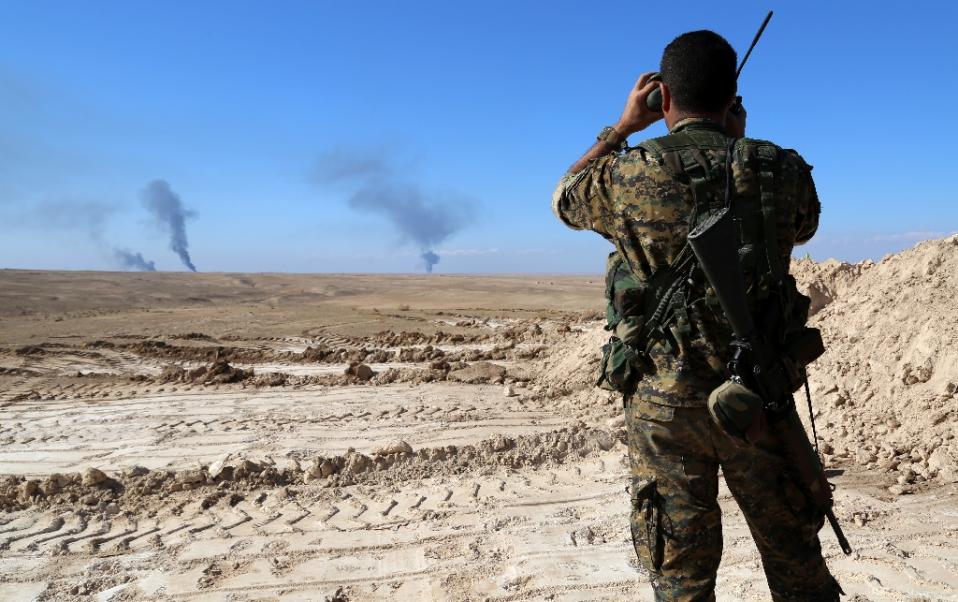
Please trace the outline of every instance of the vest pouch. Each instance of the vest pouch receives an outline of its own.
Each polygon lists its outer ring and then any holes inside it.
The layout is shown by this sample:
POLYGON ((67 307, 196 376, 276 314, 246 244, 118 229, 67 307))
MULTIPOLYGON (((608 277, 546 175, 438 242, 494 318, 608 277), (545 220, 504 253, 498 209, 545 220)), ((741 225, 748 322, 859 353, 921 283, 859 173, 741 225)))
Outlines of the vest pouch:
POLYGON ((783 281, 787 304, 790 310, 787 319, 786 332, 793 332, 798 330, 807 323, 811 301, 810 297, 806 296, 798 290, 796 281, 792 275, 787 275, 783 281))
POLYGON ((825 349, 820 330, 815 328, 806 327, 786 340, 784 346, 784 353, 797 364, 803 368, 817 359, 825 353, 825 349))
POLYGON ((638 382, 642 377, 642 373, 638 366, 642 365, 642 358, 634 350, 614 335, 602 348, 603 354, 599 375, 596 385, 600 388, 626 394, 633 392, 638 382))
POLYGON ((806 380, 806 372, 805 368, 819 357, 824 354, 825 350, 820 331, 815 328, 805 327, 789 337, 785 342, 782 349, 781 362, 783 370, 783 378, 779 380, 785 385, 789 393, 793 393, 799 390, 804 384, 806 380))
POLYGON ((645 342, 642 336, 642 331, 645 324, 644 316, 629 316, 621 319, 615 327, 614 332, 615 337, 619 339, 626 344, 636 348, 644 348, 645 342))
POLYGON ((619 271, 618 278, 614 284, 614 289, 610 300, 617 315, 622 316, 641 316, 644 310, 645 296, 645 285, 639 282, 629 273, 624 276, 619 271))

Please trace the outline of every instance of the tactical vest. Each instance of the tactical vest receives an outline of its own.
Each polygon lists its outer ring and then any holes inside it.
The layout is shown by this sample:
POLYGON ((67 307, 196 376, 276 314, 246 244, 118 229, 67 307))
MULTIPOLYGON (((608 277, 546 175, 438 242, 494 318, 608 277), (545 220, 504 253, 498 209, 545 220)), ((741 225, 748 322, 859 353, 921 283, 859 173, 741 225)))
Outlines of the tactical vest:
MULTIPOLYGON (((708 129, 689 129, 643 142, 639 146, 665 169, 669 176, 689 189, 692 206, 687 222, 690 230, 730 202, 739 234, 738 252, 742 270, 749 287, 748 296, 757 325, 773 341, 783 342, 791 333, 800 331, 807 320, 809 299, 798 292, 794 280, 781 266, 775 213, 774 182, 780 149, 770 142, 748 139, 733 140, 708 129), (734 181, 733 173, 739 174, 740 181, 734 181), (748 185, 743 179, 756 178, 748 185)), ((650 353, 657 347, 678 357, 698 333, 690 316, 695 312, 709 311, 725 317, 687 242, 670 264, 657 270, 648 279, 640 278, 617 250, 609 255, 606 270, 606 329, 612 333, 609 342, 603 346, 603 360, 597 386, 631 395, 640 379, 656 370, 650 353)))

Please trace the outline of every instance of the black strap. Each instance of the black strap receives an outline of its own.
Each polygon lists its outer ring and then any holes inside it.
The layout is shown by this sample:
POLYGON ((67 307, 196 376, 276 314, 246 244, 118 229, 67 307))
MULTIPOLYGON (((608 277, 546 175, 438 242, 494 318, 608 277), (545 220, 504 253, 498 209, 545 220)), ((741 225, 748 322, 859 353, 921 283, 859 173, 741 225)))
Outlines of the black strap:
POLYGON ((784 275, 780 260, 775 207, 774 162, 777 157, 777 149, 772 146, 759 146, 758 151, 760 169, 759 174, 760 196, 763 219, 765 247, 769 271, 775 283, 780 283, 784 275))
POLYGON ((731 137, 726 148, 726 155, 725 174, 726 178, 725 197, 725 208, 730 210, 732 201, 732 184, 733 180, 732 161, 735 146, 737 141, 731 137))
POLYGON ((813 432, 813 440, 816 453, 823 465, 824 466, 821 454, 819 450, 817 434, 810 391, 807 376, 804 381, 804 385, 809 415, 809 417, 813 432))

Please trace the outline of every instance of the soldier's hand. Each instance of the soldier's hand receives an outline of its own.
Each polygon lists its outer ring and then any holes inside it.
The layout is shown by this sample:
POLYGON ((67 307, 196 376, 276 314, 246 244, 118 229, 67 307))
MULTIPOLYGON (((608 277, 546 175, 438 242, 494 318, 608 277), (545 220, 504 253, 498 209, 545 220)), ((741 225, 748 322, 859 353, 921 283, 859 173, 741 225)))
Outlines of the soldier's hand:
POLYGON ((663 113, 652 111, 648 108, 645 101, 648 94, 658 87, 660 83, 648 81, 655 72, 646 72, 641 75, 634 88, 631 90, 621 117, 614 127, 617 132, 625 137, 642 130, 663 117, 663 113))
POLYGON ((737 101, 727 113, 725 121, 725 128, 726 134, 736 139, 745 137, 745 133, 747 116, 747 112, 743 104, 742 105, 739 96, 737 101), (738 106, 738 112, 733 111, 738 106))

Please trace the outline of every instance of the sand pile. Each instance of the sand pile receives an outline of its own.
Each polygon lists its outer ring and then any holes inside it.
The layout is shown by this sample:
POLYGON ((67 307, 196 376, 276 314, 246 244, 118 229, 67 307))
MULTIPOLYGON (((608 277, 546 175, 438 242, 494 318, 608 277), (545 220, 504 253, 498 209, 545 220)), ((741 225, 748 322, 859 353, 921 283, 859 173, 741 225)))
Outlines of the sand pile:
POLYGON ((819 263, 807 257, 801 259, 793 260, 790 271, 795 277, 800 287, 811 299, 810 315, 815 315, 824 307, 844 294, 851 285, 857 281, 857 277, 875 265, 870 259, 858 264, 851 264, 831 259, 819 263))
POLYGON ((591 422, 605 420, 611 417, 621 417, 622 411, 621 396, 595 386, 602 358, 601 347, 608 341, 610 334, 603 328, 604 321, 592 320, 581 324, 580 329, 561 333, 563 338, 553 343, 544 358, 535 362, 532 370, 534 377, 531 398, 553 404, 557 411, 591 422))
MULTIPOLYGON (((828 352, 809 369, 822 449, 829 461, 852 462, 868 468, 895 473, 894 493, 907 492, 922 481, 949 482, 958 480, 958 269, 958 235, 946 239, 929 241, 880 261, 849 264, 831 260, 819 264, 809 259, 795 260, 793 270, 800 287, 811 295, 815 314, 810 323, 822 330, 828 352)), ((609 335, 597 324, 571 335, 553 348, 549 357, 538 363, 536 379, 545 392, 558 396, 569 394, 598 402, 604 396, 593 387, 600 362, 600 348, 609 335)))
MULTIPOLYGON (((838 264, 821 283, 835 297, 811 321, 823 331, 828 352, 811 367, 810 376, 823 434, 832 455, 872 468, 899 473, 895 492, 907 491, 912 483, 933 479, 948 482, 958 479, 958 263, 958 236, 930 241, 876 263, 838 264)), ((817 285, 816 275, 807 280, 809 270, 796 272, 809 287, 817 285)))
POLYGON ((601 348, 608 340, 610 335, 603 327, 605 322, 590 322, 583 330, 569 333, 564 340, 552 347, 548 356, 535 365, 536 380, 546 391, 554 395, 562 395, 595 387, 601 360, 601 348))

